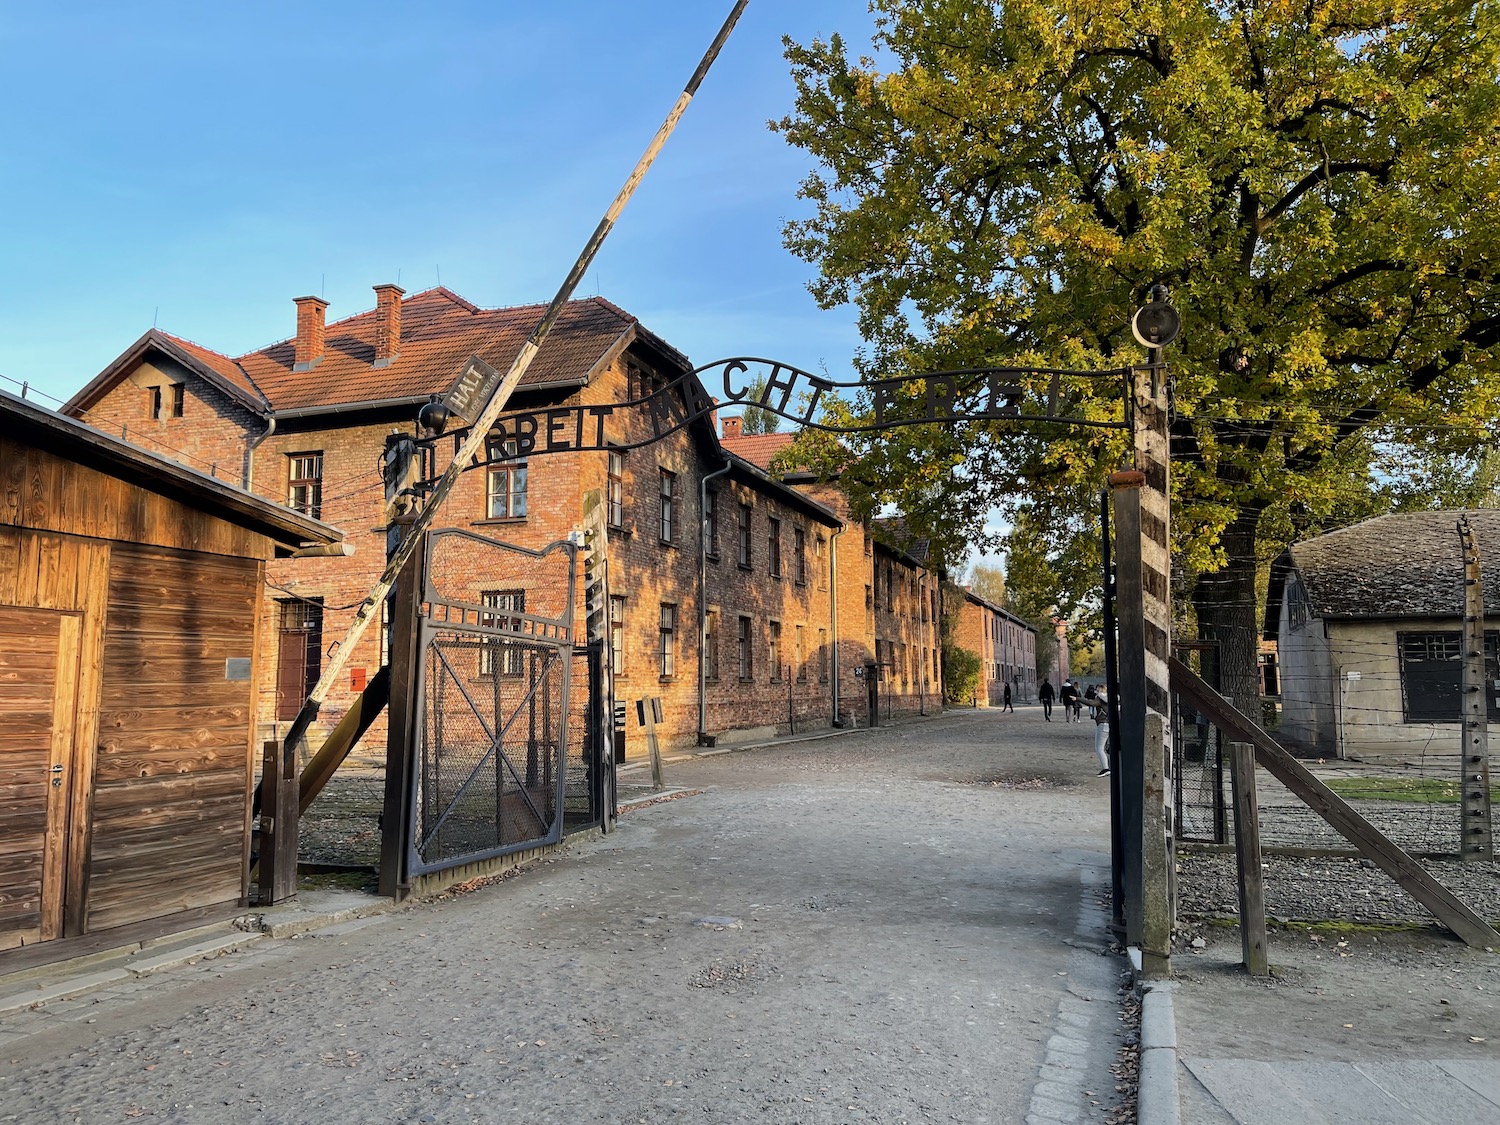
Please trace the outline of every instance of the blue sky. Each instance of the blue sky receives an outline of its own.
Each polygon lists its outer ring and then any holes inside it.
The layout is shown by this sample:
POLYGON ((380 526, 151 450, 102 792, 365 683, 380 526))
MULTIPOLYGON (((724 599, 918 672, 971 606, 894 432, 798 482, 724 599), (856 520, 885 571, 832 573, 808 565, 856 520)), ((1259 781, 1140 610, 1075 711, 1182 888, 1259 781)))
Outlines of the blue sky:
MULTIPOLYGON (((0 92, 7 156, 0 194, 8 234, 0 243, 0 373, 66 397, 152 325, 234 355, 292 334, 294 296, 321 292, 333 319, 373 306, 372 284, 398 280, 410 292, 441 282, 484 307, 548 300, 731 8, 730 0, 634 4, 563 0, 545 5, 487 2, 420 6, 369 1, 357 4, 83 3, 0 7, 0 92)), ((858 343, 851 310, 821 312, 804 289, 811 269, 781 248, 781 224, 808 211, 795 195, 807 162, 765 127, 789 109, 793 91, 779 40, 840 32, 867 44, 871 22, 863 0, 752 0, 713 71, 578 291, 606 295, 698 362, 746 352, 844 372, 858 343)))
MULTIPOLYGON (((0 116, 7 147, 0 199, 7 234, 0 241, 0 375, 66 398, 152 326, 235 355, 293 334, 295 295, 325 295, 332 320, 373 306, 372 284, 397 281, 411 293, 440 282, 483 307, 548 301, 732 6, 732 0, 559 0, 543 5, 488 0, 419 6, 386 2, 216 4, 141 2, 0 5, 0 116)), ((577 292, 609 297, 699 364, 734 354, 760 355, 846 378, 859 343, 852 309, 820 310, 804 288, 813 271, 782 248, 782 224, 810 212, 795 194, 809 162, 765 126, 790 110, 793 92, 780 38, 804 42, 838 31, 854 46, 868 46, 872 21, 864 0, 752 0, 711 73, 577 292)))

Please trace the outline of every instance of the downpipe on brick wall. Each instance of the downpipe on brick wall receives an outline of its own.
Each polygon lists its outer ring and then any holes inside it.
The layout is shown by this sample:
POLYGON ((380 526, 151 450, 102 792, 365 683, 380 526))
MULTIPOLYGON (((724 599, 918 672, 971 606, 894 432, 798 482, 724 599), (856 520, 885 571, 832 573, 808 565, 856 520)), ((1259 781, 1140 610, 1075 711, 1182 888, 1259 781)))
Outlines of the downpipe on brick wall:
POLYGON ((707 618, 706 577, 708 542, 707 533, 707 505, 708 483, 711 479, 727 474, 730 470, 732 462, 726 461, 723 467, 705 475, 700 482, 700 536, 698 598, 698 708, 697 739, 698 745, 705 745, 708 736, 706 729, 706 622, 707 618))
POLYGON ((838 616, 838 569, 837 565, 838 539, 847 529, 847 523, 841 522, 839 529, 830 536, 829 571, 830 601, 830 641, 832 648, 831 673, 832 677, 832 726, 837 729, 844 726, 841 712, 838 616))

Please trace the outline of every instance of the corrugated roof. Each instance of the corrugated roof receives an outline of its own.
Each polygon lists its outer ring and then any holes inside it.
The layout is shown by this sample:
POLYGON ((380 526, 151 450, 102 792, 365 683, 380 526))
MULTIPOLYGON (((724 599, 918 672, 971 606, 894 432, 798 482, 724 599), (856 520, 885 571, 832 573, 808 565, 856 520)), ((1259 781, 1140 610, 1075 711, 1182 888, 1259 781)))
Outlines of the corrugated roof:
POLYGON ((1464 579, 1457 521, 1466 514, 1479 539, 1486 614, 1500 614, 1500 509, 1479 509, 1396 513, 1382 516, 1291 546, 1288 552, 1307 593, 1312 614, 1322 618, 1367 618, 1456 617, 1462 614, 1464 579))

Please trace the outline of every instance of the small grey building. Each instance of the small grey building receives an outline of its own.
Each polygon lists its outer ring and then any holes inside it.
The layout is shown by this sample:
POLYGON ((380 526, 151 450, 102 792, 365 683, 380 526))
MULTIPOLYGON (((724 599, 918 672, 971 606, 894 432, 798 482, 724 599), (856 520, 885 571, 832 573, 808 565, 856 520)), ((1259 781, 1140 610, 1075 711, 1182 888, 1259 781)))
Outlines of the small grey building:
POLYGON ((1282 711, 1279 735, 1286 743, 1329 756, 1397 755, 1416 761, 1433 754, 1453 755, 1459 751, 1462 606, 1465 583, 1457 521, 1466 514, 1479 538, 1485 596, 1487 683, 1490 722, 1500 719, 1500 509, 1398 513, 1379 517, 1291 546, 1272 564, 1265 616, 1266 638, 1277 642, 1282 711))

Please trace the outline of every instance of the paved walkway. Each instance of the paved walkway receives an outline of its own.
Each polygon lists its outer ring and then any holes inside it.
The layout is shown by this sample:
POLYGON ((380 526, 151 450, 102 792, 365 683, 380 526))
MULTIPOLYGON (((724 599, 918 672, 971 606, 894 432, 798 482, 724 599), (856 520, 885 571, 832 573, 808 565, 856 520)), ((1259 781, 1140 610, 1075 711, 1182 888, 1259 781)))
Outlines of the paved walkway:
POLYGON ((626 812, 616 833, 579 842, 516 876, 468 894, 226 951, 0 1016, 0 1121, 397 1122, 798 1122, 1104 1123, 1119 1104, 1110 1068, 1121 1044, 1122 960, 1103 941, 1107 851, 1105 792, 1080 729, 980 711, 833 738, 669 764, 668 783, 697 793, 626 812))

